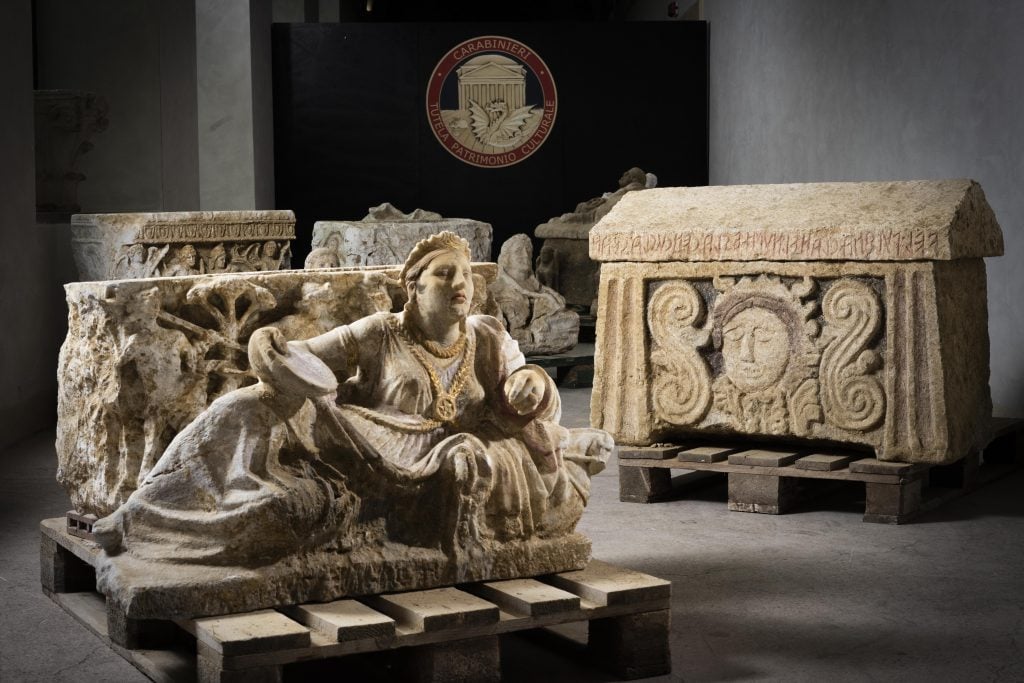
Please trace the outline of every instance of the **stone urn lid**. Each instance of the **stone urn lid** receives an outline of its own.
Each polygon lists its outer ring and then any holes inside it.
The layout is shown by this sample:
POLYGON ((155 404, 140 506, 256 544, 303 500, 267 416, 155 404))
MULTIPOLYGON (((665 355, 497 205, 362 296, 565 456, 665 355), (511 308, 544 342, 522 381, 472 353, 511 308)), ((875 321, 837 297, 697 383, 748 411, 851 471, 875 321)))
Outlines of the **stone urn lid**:
POLYGON ((1002 255, 1003 247, 1002 232, 979 184, 969 179, 915 181, 822 183, 659 188, 629 193, 590 231, 589 256, 598 261, 887 261, 948 260, 1002 255))

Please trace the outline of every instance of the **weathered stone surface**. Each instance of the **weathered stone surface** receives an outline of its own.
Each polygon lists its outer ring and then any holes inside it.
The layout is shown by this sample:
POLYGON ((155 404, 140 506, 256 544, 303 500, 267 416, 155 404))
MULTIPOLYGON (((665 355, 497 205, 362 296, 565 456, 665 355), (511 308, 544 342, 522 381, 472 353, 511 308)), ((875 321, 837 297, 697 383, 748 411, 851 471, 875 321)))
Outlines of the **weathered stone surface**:
POLYGON ((75 262, 82 280, 109 280, 177 276, 229 272, 271 271, 290 268, 290 241, 294 239, 295 217, 292 211, 262 210, 258 211, 216 211, 106 214, 75 214, 71 222, 72 245, 75 262))
POLYGON ((489 261, 491 257, 492 228, 489 223, 463 218, 442 218, 440 214, 419 209, 407 214, 386 203, 370 209, 368 215, 359 221, 317 221, 314 225, 311 253, 304 264, 307 269, 344 266, 392 265, 402 263, 413 246, 419 241, 441 231, 450 231, 469 241, 473 261, 489 261))
POLYGON ((507 329, 525 354, 551 354, 569 350, 578 343, 580 321, 578 313, 567 309, 565 299, 553 289, 542 284, 534 273, 532 265, 532 245, 527 235, 519 233, 502 244, 498 260, 498 275, 491 289, 507 329))
POLYGON ((543 284, 559 292, 569 304, 586 309, 592 308, 597 296, 598 266, 588 255, 588 240, 590 229, 608 213, 624 195, 630 192, 656 187, 657 177, 635 167, 626 171, 619 179, 617 189, 578 204, 575 210, 564 214, 538 226, 535 232, 536 237, 544 240, 537 261, 537 276, 543 284))
POLYGON ((907 183, 859 183, 727 188, 666 188, 627 196, 591 234, 591 254, 610 261, 602 265, 592 423, 610 431, 620 443, 643 445, 706 432, 779 437, 794 441, 827 440, 872 446, 880 460, 948 464, 976 448, 990 412, 985 268, 980 256, 1002 252, 999 228, 978 184, 968 181, 923 181, 907 183), (864 223, 858 223, 856 207, 864 206, 864 223), (697 197, 692 211, 685 209, 687 198, 697 197), (823 260, 789 260, 813 255, 823 260), (796 197, 807 205, 801 214, 796 197))
POLYGON ((625 196, 590 235, 590 256, 599 261, 804 261, 892 261, 949 260, 1002 255, 1004 246, 1000 228, 979 184, 967 179, 928 181, 859 182, 665 188, 625 196))
POLYGON ((560 401, 552 379, 540 368, 526 364, 515 342, 492 316, 473 315, 475 276, 495 275, 489 263, 470 269, 468 244, 449 232, 418 244, 399 273, 402 298, 394 297, 394 268, 217 275, 68 285, 70 330, 60 358, 59 476, 80 511, 101 515, 92 530, 104 552, 97 560, 97 584, 112 606, 134 620, 229 613, 302 602, 564 571, 585 565, 590 543, 573 531, 588 499, 590 477, 603 469, 615 444, 602 430, 559 427, 560 401))

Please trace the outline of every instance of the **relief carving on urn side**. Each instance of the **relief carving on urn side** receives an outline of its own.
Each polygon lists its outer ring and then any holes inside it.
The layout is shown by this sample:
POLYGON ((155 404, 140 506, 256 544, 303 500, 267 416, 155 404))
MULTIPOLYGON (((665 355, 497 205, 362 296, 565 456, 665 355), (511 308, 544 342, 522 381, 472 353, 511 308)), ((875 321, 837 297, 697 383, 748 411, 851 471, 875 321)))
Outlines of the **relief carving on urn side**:
POLYGON ((684 281, 672 281, 659 286, 650 298, 647 320, 652 338, 651 364, 653 369, 652 400, 659 417, 672 424, 692 426, 704 418, 711 404, 711 380, 709 367, 698 351, 709 342, 710 330, 700 325, 704 322, 706 310, 703 299, 691 283, 684 281))
POLYGON ((647 305, 647 322, 651 335, 652 400, 657 418, 668 425, 756 434, 816 438, 839 438, 855 436, 868 440, 884 419, 886 399, 881 379, 882 357, 877 348, 885 314, 879 296, 867 281, 848 277, 839 279, 787 278, 762 274, 738 277, 720 276, 696 281, 670 280, 653 286, 647 305))
POLYGON ((822 298, 822 313, 825 324, 821 341, 822 352, 821 369, 821 402, 827 421, 839 428, 852 431, 868 431, 879 426, 885 414, 885 394, 880 379, 874 374, 882 365, 881 355, 868 347, 876 338, 882 326, 882 311, 878 296, 866 283, 850 278, 844 278, 834 283, 822 298))
POLYGON ((809 276, 788 285, 776 277, 761 275, 755 278, 715 278, 714 285, 718 293, 713 310, 712 337, 714 348, 721 353, 721 371, 713 383, 714 405, 724 423, 742 432, 781 435, 810 436, 814 424, 821 421, 818 397, 817 365, 820 356, 816 344, 819 328, 814 316, 817 305, 813 298, 817 285, 809 276))

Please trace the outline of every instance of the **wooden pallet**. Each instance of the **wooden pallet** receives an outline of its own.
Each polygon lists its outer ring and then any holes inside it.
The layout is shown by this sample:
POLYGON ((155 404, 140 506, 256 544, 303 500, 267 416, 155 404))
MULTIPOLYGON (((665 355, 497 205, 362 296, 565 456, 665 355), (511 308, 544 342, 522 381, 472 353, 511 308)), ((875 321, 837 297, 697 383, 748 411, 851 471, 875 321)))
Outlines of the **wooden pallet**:
POLYGON ((499 581, 286 607, 232 615, 172 621, 137 621, 108 608, 103 596, 95 591, 95 563, 100 551, 95 542, 69 535, 64 518, 42 521, 41 572, 43 591, 153 681, 252 682, 280 681, 289 666, 371 652, 393 651, 398 672, 418 681, 496 681, 500 679, 499 635, 575 622, 589 622, 588 653, 592 660, 628 680, 670 673, 670 582, 594 560, 583 570, 526 579, 499 581))
POLYGON ((728 476, 728 509, 735 511, 780 514, 785 513, 801 500, 805 483, 811 480, 838 482, 859 482, 865 484, 865 522, 899 524, 1019 467, 1024 451, 1024 418, 992 418, 984 451, 971 453, 951 465, 937 466, 881 461, 847 453, 743 446, 678 444, 623 448, 619 449, 620 501, 650 503, 669 499, 680 485, 721 474, 728 476), (671 469, 684 469, 687 473, 673 480, 671 469))

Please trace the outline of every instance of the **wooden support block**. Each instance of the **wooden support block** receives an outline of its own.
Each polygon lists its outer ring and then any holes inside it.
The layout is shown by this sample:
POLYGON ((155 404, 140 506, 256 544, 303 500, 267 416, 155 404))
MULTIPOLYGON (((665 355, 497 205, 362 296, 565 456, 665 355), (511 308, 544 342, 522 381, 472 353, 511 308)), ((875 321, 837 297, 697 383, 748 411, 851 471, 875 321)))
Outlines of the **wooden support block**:
POLYGON ((670 622, 670 612, 668 609, 624 616, 590 620, 589 625, 588 650, 599 663, 625 679, 637 679, 669 674, 671 670, 671 659, 669 638, 670 622))
POLYGON ((818 471, 833 471, 842 469, 846 467, 852 459, 850 456, 845 456, 821 454, 812 454, 803 457, 796 461, 795 465, 798 469, 818 471))
POLYGON ((487 601, 455 588, 441 588, 430 590, 369 597, 362 600, 374 609, 395 619, 404 627, 430 632, 462 627, 480 626, 499 622, 499 610, 497 606, 487 601))
POLYGON ((850 473, 865 474, 882 474, 902 476, 908 474, 914 469, 915 465, 909 463, 880 461, 874 458, 864 458, 853 462, 849 466, 850 473))
POLYGON ((262 610, 247 613, 204 618, 194 620, 196 639, 225 657, 287 649, 308 647, 311 641, 309 629, 275 610, 262 610))
POLYGON ((298 622, 316 630, 329 635, 340 642, 369 638, 383 639, 395 637, 395 620, 355 600, 340 600, 328 603, 300 605, 287 610, 287 614, 298 622))
POLYGON ((657 445, 655 446, 641 447, 619 448, 617 456, 621 459, 651 459, 664 460, 673 458, 678 454, 683 447, 678 445, 657 445))
POLYGON ((550 575, 543 578, 550 584, 566 590, 600 606, 625 605, 660 600, 669 601, 671 594, 671 583, 667 581, 639 572, 615 566, 596 560, 591 560, 587 567, 581 570, 550 575))
POLYGON ((283 666, 277 665, 270 665, 253 668, 239 669, 223 669, 223 658, 215 655, 211 656, 201 652, 196 659, 196 677, 197 683, 281 683, 283 666))
POLYGON ((921 502, 922 479, 918 478, 898 484, 866 483, 866 504, 863 522, 898 524, 907 521, 919 511, 921 502))
POLYGON ((113 643, 130 650, 143 649, 158 649, 177 637, 178 627, 174 622, 162 620, 138 619, 127 617, 122 606, 115 602, 108 599, 106 603, 107 635, 113 643))
POLYGON ((580 609, 580 598, 576 595, 533 579, 517 579, 504 581, 475 584, 471 587, 475 594, 497 605, 506 612, 534 617, 576 610, 580 609))
POLYGON ((776 451, 759 449, 739 451, 728 456, 728 464, 737 465, 771 467, 785 467, 796 461, 801 456, 791 451, 776 451))
POLYGON ((409 653, 409 671, 411 679, 420 683, 454 683, 458 682, 475 683, 497 683, 501 678, 499 638, 493 635, 413 647, 409 653))
POLYGON ((620 501, 625 502, 650 503, 664 499, 671 491, 671 470, 663 467, 636 467, 619 464, 619 479, 620 501))
POLYGON ((709 447, 695 447, 685 449, 679 452, 677 459, 681 462, 704 463, 713 463, 725 461, 732 453, 736 452, 737 448, 709 447))
POLYGON ((96 587, 96 579, 93 567, 73 554, 47 535, 42 534, 40 548, 40 579, 43 590, 52 593, 63 593, 93 591, 96 587))
POLYGON ((966 491, 972 490, 977 485, 978 472, 980 464, 980 453, 976 451, 969 454, 953 464, 931 467, 928 472, 928 482, 930 486, 958 489, 966 491))
POLYGON ((728 476, 728 509, 732 511, 753 512, 767 514, 782 514, 792 507, 798 493, 799 481, 793 478, 765 475, 730 472, 728 476))

